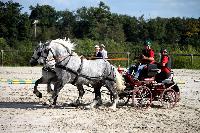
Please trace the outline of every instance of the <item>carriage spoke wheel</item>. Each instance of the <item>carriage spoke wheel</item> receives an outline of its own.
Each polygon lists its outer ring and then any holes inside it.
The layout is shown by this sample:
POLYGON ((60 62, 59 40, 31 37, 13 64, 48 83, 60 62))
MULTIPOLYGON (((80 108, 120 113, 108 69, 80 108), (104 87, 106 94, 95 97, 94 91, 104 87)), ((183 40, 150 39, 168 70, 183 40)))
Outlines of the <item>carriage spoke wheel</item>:
POLYGON ((172 89, 166 89, 166 91, 165 89, 161 95, 161 102, 163 107, 166 108, 173 108, 176 104, 177 100, 177 96, 176 92, 172 89))
POLYGON ((141 86, 139 87, 133 91, 132 100, 133 106, 137 108, 142 108, 146 109, 147 108, 151 105, 152 101, 152 94, 149 88, 145 86, 141 86))

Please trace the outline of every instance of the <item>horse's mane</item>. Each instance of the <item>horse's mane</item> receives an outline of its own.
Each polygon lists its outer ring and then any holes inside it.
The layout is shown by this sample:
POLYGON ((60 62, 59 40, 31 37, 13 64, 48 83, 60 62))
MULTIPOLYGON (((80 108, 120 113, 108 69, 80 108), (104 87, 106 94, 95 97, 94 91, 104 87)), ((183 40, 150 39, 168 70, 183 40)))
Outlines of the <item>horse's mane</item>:
POLYGON ((71 51, 75 49, 76 44, 71 42, 71 41, 68 37, 67 41, 65 37, 65 39, 61 39, 60 38, 53 40, 49 43, 51 44, 52 43, 58 43, 62 44, 66 47, 71 51))

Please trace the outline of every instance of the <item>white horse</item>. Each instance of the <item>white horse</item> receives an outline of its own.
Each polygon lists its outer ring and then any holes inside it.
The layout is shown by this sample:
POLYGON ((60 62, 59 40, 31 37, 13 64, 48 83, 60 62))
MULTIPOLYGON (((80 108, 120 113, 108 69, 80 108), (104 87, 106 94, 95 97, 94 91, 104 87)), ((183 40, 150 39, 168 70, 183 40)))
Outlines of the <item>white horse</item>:
POLYGON ((101 103, 101 93, 100 91, 101 87, 105 85, 106 87, 110 92, 113 97, 112 105, 111 108, 115 109, 119 98, 118 93, 125 89, 123 78, 119 73, 116 68, 107 61, 103 59, 91 60, 84 59, 79 57, 75 52, 73 52, 75 45, 74 43, 71 43, 69 39, 67 40, 57 39, 55 40, 50 41, 52 42, 47 42, 48 46, 45 50, 46 52, 41 56, 45 57, 45 63, 47 67, 51 68, 55 68, 55 71, 58 78, 58 82, 55 86, 54 94, 52 96, 52 101, 56 98, 59 92, 67 82, 75 85, 77 86, 85 84, 86 85, 90 85, 94 88, 95 96, 94 100, 93 101, 88 107, 92 108, 93 107, 99 103, 101 103))
MULTIPOLYGON (((48 46, 48 43, 39 43, 39 44, 35 49, 33 54, 29 62, 30 62, 31 66, 36 66, 38 63, 44 65, 44 67, 42 69, 42 77, 38 79, 35 83, 33 92, 37 97, 42 98, 42 94, 37 88, 38 85, 41 84, 47 84, 47 92, 51 94, 53 94, 53 89, 52 91, 51 84, 53 84, 55 86, 58 79, 55 71, 54 70, 55 66, 53 67, 48 67, 45 63, 45 59, 43 56, 44 54, 45 56, 47 51, 45 51, 47 46, 48 46)), ((78 84, 77 87, 77 88, 79 92, 79 96, 77 100, 76 101, 75 105, 76 105, 80 104, 83 96, 85 92, 83 88, 83 86, 78 84)), ((57 97, 57 95, 54 99, 53 105, 56 105, 57 97)))

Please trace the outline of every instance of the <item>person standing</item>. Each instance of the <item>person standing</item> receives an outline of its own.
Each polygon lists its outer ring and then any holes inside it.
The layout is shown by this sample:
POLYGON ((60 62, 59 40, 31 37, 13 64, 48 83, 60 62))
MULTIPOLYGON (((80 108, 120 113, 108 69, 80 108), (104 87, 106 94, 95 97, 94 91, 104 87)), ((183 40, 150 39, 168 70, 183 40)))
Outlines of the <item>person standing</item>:
POLYGON ((102 55, 102 57, 103 59, 108 58, 107 53, 106 49, 105 51, 105 46, 106 45, 102 44, 100 46, 100 51, 102 55))
POLYGON ((99 45, 95 45, 95 57, 102 58, 102 52, 101 54, 99 45))

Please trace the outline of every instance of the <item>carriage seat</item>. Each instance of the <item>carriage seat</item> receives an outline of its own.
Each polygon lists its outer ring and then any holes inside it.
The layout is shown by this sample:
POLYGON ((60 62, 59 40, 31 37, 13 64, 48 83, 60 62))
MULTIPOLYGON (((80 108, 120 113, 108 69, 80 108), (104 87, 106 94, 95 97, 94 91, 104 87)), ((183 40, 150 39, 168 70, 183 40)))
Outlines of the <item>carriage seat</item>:
POLYGON ((153 68, 155 69, 150 69, 149 72, 159 72, 161 70, 157 68, 153 68))
POLYGON ((156 64, 148 64, 147 68, 148 67, 147 73, 148 77, 155 77, 155 75, 161 70, 159 69, 158 68, 156 64))

